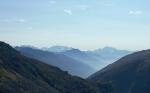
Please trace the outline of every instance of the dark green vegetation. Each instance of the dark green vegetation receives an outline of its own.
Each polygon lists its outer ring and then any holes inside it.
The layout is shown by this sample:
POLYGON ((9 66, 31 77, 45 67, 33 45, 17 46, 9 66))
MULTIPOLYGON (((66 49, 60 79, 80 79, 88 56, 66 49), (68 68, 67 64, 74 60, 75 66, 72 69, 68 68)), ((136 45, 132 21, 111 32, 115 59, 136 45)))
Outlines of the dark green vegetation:
POLYGON ((6 43, 0 42, 0 93, 109 93, 110 89, 109 85, 99 85, 99 87, 97 87, 97 84, 92 83, 86 80, 76 77, 74 77, 70 75, 66 72, 62 71, 59 69, 55 67, 47 65, 42 62, 32 59, 26 57, 21 55, 20 53, 7 44, 6 43))
POLYGON ((114 92, 112 93, 150 93, 150 50, 145 50, 143 51, 137 52, 133 54, 126 56, 114 63, 108 66, 100 71, 96 73, 90 77, 89 78, 90 80, 103 83, 108 83, 112 84, 112 85, 114 92))

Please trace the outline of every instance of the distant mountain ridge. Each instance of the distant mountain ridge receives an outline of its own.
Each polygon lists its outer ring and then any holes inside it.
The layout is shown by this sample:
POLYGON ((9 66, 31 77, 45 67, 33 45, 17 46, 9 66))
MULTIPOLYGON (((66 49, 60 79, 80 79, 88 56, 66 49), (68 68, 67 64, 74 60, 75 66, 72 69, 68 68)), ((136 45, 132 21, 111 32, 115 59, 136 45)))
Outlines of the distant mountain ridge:
POLYGON ((44 51, 39 49, 27 47, 16 47, 15 49, 19 51, 24 55, 28 57, 36 59, 51 65, 54 66, 55 66, 65 71, 68 71, 70 74, 78 76, 85 78, 94 73, 95 72, 97 71, 95 70, 91 67, 85 63, 82 62, 75 59, 69 57, 62 54, 60 54, 52 52, 44 51))
POLYGON ((133 52, 127 50, 120 50, 112 47, 105 47, 101 49, 97 49, 93 51, 97 54, 99 54, 102 55, 103 57, 109 57, 110 59, 114 57, 122 57, 129 54, 133 52), (103 54, 103 55, 102 55, 103 54))
POLYGON ((58 52, 63 52, 73 49, 73 48, 65 46, 53 46, 49 48, 45 47, 41 49, 43 50, 47 50, 45 51, 60 53, 58 52))
POLYGON ((111 47, 107 47, 100 49, 99 49, 92 51, 81 51, 81 50, 68 47, 62 46, 54 46, 54 51, 45 49, 39 49, 32 46, 33 47, 27 46, 22 46, 20 47, 16 47, 17 50, 21 52, 22 52, 22 54, 28 57, 34 58, 49 64, 60 68, 65 71, 68 71, 70 74, 79 76, 85 78, 99 70, 110 64, 114 62, 120 58, 132 52, 124 50, 119 50, 111 47), (58 53, 58 50, 62 50, 60 51, 58 53), (62 51, 63 49, 63 53, 62 51))
POLYGON ((101 69, 100 68, 98 64, 102 65, 101 64, 101 61, 100 56, 97 56, 97 57, 93 54, 91 55, 84 51, 80 51, 79 49, 74 49, 70 50, 60 53, 63 54, 72 58, 80 61, 86 64, 87 64, 97 70, 97 69, 101 69), (96 64, 98 66, 96 69, 96 64))
POLYGON ((78 49, 74 49, 73 47, 73 49, 62 52, 60 52, 60 53, 70 57, 74 59, 78 60, 86 64, 87 64, 93 68, 97 70, 99 70, 112 63, 116 61, 122 57, 127 55, 133 52, 131 51, 124 50, 120 50, 110 47, 106 47, 102 49, 98 49, 93 51, 82 51, 78 49))

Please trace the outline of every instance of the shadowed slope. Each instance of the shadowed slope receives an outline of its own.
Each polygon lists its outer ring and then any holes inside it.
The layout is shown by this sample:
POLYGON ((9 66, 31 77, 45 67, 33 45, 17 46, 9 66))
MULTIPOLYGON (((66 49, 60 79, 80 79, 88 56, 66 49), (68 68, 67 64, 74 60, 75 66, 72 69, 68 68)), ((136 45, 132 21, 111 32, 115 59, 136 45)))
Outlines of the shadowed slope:
POLYGON ((101 93, 95 84, 89 82, 80 78, 71 76, 66 72, 62 71, 59 69, 55 67, 50 66, 39 61, 28 58, 23 56, 18 52, 6 43, 0 42, 0 93, 101 93))
POLYGON ((150 50, 147 50, 138 52, 135 53, 122 58, 116 62, 110 65, 96 73, 90 77, 89 78, 90 80, 99 82, 108 83, 108 82, 112 84, 114 88, 115 92, 113 93, 150 93, 150 59, 150 50))

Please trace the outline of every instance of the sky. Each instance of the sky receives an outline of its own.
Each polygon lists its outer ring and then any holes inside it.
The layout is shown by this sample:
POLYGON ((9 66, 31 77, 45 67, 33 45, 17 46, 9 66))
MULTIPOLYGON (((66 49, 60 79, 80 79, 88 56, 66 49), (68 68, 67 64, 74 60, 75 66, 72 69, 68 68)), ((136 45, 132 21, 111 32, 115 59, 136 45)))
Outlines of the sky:
POLYGON ((60 45, 72 47, 79 48, 83 50, 90 50, 107 46, 115 47, 120 49, 137 50, 149 49, 150 47, 150 0, 0 0, 0 40, 8 43, 14 46, 19 45, 30 45, 38 47, 49 47, 55 45, 60 45))

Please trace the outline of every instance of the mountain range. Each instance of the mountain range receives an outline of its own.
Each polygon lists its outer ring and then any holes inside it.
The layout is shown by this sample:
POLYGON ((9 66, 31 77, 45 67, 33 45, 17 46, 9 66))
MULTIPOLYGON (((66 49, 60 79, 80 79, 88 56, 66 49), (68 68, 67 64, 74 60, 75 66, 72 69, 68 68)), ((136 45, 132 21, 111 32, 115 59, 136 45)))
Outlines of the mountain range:
POLYGON ((63 54, 67 56, 80 61, 86 64, 87 64, 93 68, 97 71, 112 63, 116 61, 122 57, 131 53, 132 53, 132 51, 122 50, 117 49, 112 47, 106 47, 98 49, 91 51, 81 51, 80 49, 70 48, 72 47, 58 46, 52 46, 54 47, 47 48, 47 50, 46 49, 45 47, 46 52, 47 51, 53 52, 56 53, 63 54), (60 51, 61 50, 63 49, 63 51, 60 51), (58 51, 59 50, 59 53, 58 51))
POLYGON ((33 59, 27 57, 22 55, 22 54, 13 48, 9 45, 3 42, 0 42, 0 93, 110 93, 110 85, 96 84, 96 83, 85 80, 78 77, 73 76, 69 75, 66 71, 63 71, 56 67, 51 66, 40 61, 33 59))
POLYGON ((102 48, 104 49, 99 49, 92 51, 81 51, 81 50, 69 47, 61 46, 54 46, 50 48, 39 49, 32 46, 33 47, 27 46, 22 46, 14 48, 17 49, 19 51, 24 55, 28 57, 36 59, 49 64, 57 67, 65 71, 68 71, 70 74, 78 76, 83 78, 87 78, 88 76, 92 74, 109 64, 115 61, 123 56, 128 54, 132 52, 124 50, 118 50, 114 48, 108 47, 102 48))
MULTIPOLYGON (((70 58, 61 53, 65 52, 63 52, 54 54, 56 53, 30 48, 16 47, 16 49, 13 48, 9 45, 3 42, 0 42, 0 93, 150 93, 150 74, 149 76, 150 70, 150 50, 145 50, 133 53, 125 56, 121 58, 115 62, 107 66, 85 79, 72 75, 70 75, 67 71, 63 71, 59 68, 53 66, 48 63, 36 60, 38 59, 36 58, 32 59, 31 56, 37 56, 38 53, 38 57, 42 56, 46 56, 45 53, 46 52, 49 54, 54 55, 56 55, 51 57, 54 58, 58 58, 56 56, 61 55, 63 59, 65 57, 70 58), (29 58, 27 56, 30 54, 29 58), (25 52, 21 52, 19 51, 24 51, 25 52)), ((76 50, 74 49, 72 54, 76 54, 81 56, 81 57, 85 57, 85 54, 81 51, 77 49, 76 50), (83 53, 83 54, 77 54, 80 52, 79 51, 83 53)), ((68 49, 65 53, 69 51, 72 51, 68 49)), ((120 51, 119 53, 115 55, 120 55, 120 51)), ((60 62, 63 60, 56 60, 60 62)), ((123 53, 126 52, 125 50, 123 53)))
POLYGON ((87 77, 97 71, 88 65, 78 60, 72 58, 65 55, 52 52, 46 51, 45 51, 38 49, 30 47, 26 47, 22 46, 24 47, 16 47, 15 49, 21 52, 21 54, 23 54, 25 56, 36 59, 51 65, 54 66, 55 66, 65 71, 68 71, 70 74, 82 77, 82 78, 86 78, 87 77))

